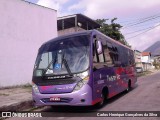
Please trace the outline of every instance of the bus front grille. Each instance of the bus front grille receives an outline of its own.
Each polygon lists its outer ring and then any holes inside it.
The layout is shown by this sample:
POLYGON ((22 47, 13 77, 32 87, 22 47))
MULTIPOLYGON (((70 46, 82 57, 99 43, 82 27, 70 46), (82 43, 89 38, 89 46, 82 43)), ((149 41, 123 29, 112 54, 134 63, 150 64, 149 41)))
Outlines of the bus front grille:
POLYGON ((72 84, 76 81, 72 80, 47 80, 43 82, 38 82, 37 85, 41 86, 54 85, 61 85, 68 84, 72 84))

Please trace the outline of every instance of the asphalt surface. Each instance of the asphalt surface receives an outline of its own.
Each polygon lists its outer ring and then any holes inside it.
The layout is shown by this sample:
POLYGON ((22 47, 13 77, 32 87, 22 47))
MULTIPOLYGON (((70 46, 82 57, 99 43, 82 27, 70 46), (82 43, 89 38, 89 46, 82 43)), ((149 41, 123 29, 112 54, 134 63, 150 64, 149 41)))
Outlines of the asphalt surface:
MULTIPOLYGON (((27 118, 25 119, 38 120, 44 119, 51 120, 55 119, 64 120, 77 120, 81 119, 90 120, 99 119, 104 120, 102 119, 117 120, 133 120, 131 119, 137 120, 141 119, 142 120, 160 120, 160 117, 119 117, 84 117, 90 115, 96 111, 97 113, 101 111, 160 111, 160 71, 149 75, 138 78, 138 80, 136 86, 128 93, 124 92, 112 98, 107 101, 103 108, 98 109, 94 106, 95 107, 68 107, 64 106, 60 107, 53 107, 55 108, 48 107, 41 109, 35 111, 39 111, 48 112, 52 114, 57 115, 57 117, 37 118, 27 118), (77 116, 79 117, 66 117, 66 115, 77 116)), ((23 118, 11 118, 9 119, 16 120, 21 119, 23 118)))

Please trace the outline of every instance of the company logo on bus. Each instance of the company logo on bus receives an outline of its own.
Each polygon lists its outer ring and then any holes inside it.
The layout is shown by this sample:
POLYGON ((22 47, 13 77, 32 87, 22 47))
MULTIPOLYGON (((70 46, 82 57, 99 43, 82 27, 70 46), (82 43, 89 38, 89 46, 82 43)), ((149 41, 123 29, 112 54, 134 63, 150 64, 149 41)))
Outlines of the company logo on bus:
POLYGON ((62 90, 69 89, 73 89, 74 86, 66 86, 62 87, 58 87, 54 89, 56 90, 62 90))
POLYGON ((47 77, 47 79, 53 79, 62 78, 66 78, 66 76, 54 76, 52 77, 47 77))
POLYGON ((115 76, 111 76, 107 75, 107 79, 108 81, 112 81, 119 80, 120 79, 120 75, 118 74, 115 76))

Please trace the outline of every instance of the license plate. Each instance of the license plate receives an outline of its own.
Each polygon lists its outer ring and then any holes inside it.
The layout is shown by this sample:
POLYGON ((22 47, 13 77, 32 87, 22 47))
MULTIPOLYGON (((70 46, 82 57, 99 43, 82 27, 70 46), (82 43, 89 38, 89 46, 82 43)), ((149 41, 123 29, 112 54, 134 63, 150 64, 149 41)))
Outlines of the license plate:
POLYGON ((60 101, 60 98, 58 97, 52 97, 51 96, 50 101, 60 101))

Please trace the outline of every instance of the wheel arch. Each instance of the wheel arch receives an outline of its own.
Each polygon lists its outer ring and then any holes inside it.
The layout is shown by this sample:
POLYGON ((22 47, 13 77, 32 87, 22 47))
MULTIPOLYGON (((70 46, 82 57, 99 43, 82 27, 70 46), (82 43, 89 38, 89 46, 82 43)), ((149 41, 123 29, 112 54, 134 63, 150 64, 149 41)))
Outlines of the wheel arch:
POLYGON ((107 86, 104 86, 102 90, 102 92, 105 96, 106 100, 107 99, 109 94, 109 90, 107 86))

